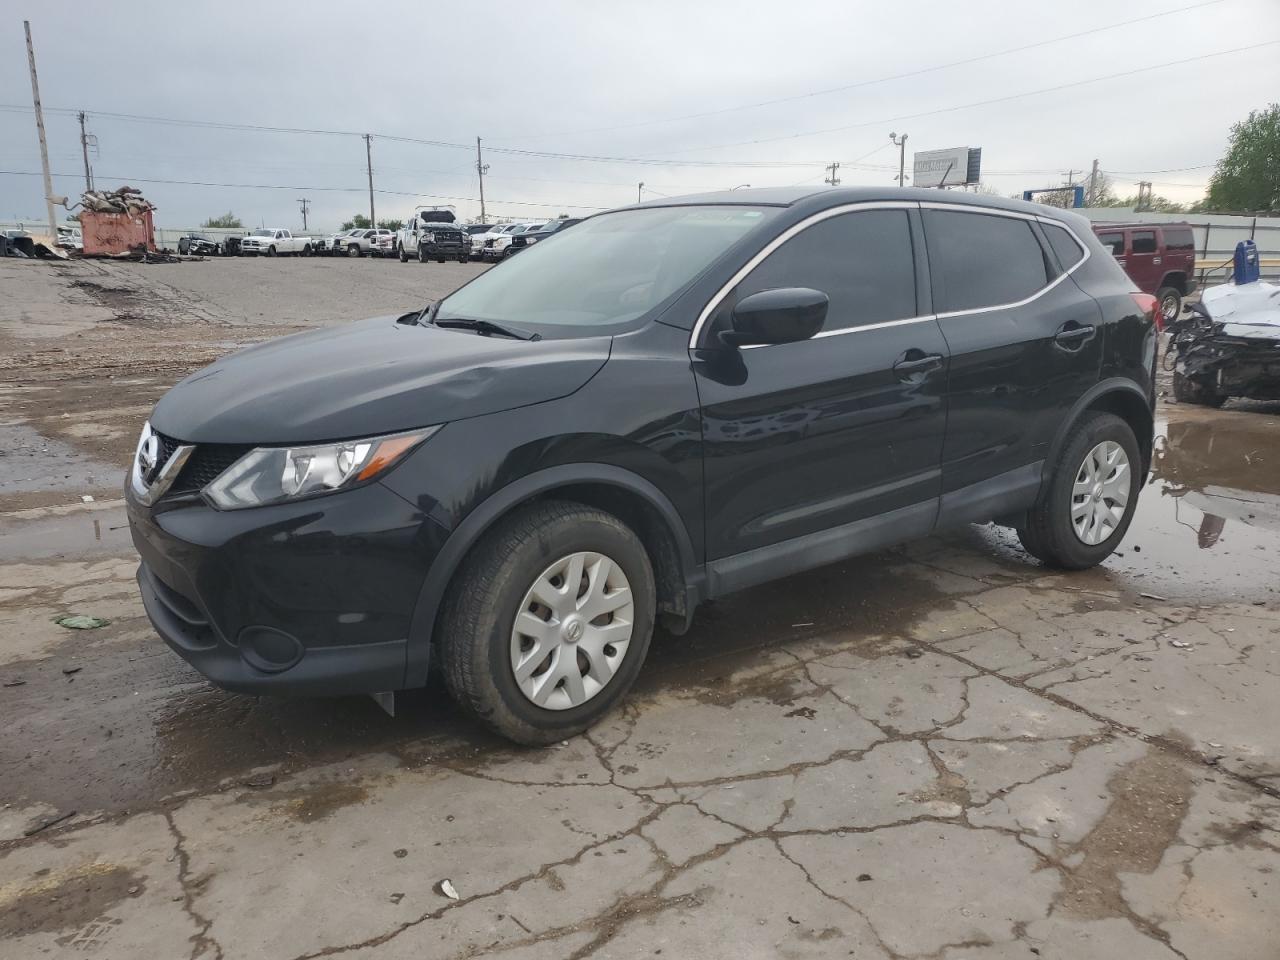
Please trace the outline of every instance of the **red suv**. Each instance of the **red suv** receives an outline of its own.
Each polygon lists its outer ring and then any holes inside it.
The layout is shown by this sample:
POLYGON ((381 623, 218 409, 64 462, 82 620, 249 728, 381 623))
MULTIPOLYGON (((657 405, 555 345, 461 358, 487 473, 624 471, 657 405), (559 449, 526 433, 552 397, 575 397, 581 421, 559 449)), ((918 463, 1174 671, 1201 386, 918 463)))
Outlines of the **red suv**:
POLYGON ((1161 317, 1165 324, 1178 318, 1181 309, 1182 299, 1196 290, 1194 236, 1189 222, 1159 224, 1147 223, 1094 223, 1092 227, 1102 244, 1108 248, 1127 274, 1143 292, 1155 295, 1159 301, 1161 317))

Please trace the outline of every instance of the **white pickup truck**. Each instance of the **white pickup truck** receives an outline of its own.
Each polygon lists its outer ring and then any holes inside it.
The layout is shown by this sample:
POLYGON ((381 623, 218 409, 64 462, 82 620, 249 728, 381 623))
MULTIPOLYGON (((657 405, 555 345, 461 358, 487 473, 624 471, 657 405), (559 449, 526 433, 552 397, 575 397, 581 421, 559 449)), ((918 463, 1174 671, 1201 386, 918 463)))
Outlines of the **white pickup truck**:
POLYGON ((273 256, 289 254, 308 256, 312 255, 314 241, 312 237, 293 236, 288 230, 277 228, 263 228, 254 230, 240 242, 240 251, 241 255, 260 255, 273 256))

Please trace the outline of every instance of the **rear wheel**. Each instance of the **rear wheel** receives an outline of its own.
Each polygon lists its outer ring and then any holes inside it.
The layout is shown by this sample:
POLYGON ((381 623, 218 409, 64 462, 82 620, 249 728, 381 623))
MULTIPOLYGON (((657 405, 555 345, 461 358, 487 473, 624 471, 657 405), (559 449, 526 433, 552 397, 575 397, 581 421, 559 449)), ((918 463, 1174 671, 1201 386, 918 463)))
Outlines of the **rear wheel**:
POLYGON ((450 589, 440 620, 440 647, 447 683, 458 704, 503 736, 523 744, 545 745, 581 732, 602 717, 629 690, 647 653, 654 623, 655 589, 650 560, 636 535, 613 515, 575 503, 554 501, 535 504, 508 517, 483 538, 467 558, 450 589))
POLYGON ((401 263, 405 263, 408 262, 408 256, 402 245, 398 249, 398 258, 401 263))
POLYGON ((313 247, 309 244, 305 244, 302 252, 302 256, 306 257, 310 257, 313 253, 313 247))
POLYGON ((1175 399, 1181 403, 1201 405, 1217 408, 1222 406, 1226 402, 1227 397, 1186 377, 1181 371, 1175 369, 1172 382, 1175 399))
POLYGON ((1034 556, 1049 565, 1069 569, 1083 569, 1100 563, 1119 545, 1132 519, 1141 485, 1141 454, 1133 431, 1125 421, 1110 413, 1096 412, 1086 415, 1070 430, 1047 490, 1028 513, 1025 523, 1017 531, 1021 543, 1034 556))
POLYGON ((1165 326, 1177 320, 1182 308, 1182 293, 1174 287, 1167 286, 1161 288, 1157 291, 1156 296, 1163 321, 1165 326))

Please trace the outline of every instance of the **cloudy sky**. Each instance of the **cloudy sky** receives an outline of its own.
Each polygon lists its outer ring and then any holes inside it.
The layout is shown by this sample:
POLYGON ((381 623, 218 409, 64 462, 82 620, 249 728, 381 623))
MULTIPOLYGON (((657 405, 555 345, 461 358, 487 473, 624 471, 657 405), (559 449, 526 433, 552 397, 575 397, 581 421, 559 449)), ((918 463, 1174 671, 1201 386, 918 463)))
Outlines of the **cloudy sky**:
POLYGON ((371 133, 377 216, 400 216, 419 204, 454 203, 465 217, 479 212, 474 142, 484 138, 489 214, 534 219, 634 202, 641 181, 645 198, 739 185, 823 184, 825 164, 839 160, 842 184, 888 184, 896 177, 897 152, 889 132, 908 133, 908 171, 913 150, 982 146, 985 182, 1002 193, 1054 184, 1097 159, 1124 195, 1141 179, 1154 181, 1156 193, 1184 201, 1199 198, 1233 123, 1280 91, 1280 3, 1275 0, 1078 0, 1068 5, 994 0, 859 0, 572 2, 435 4, 425 2, 79 3, 9 4, 0 27, 0 220, 43 217, 39 163, 21 18, 32 22, 56 193, 79 195, 83 178, 76 110, 85 110, 99 147, 92 161, 99 186, 142 186, 165 226, 189 226, 230 209, 248 224, 301 228, 298 198, 309 197, 311 231, 328 229, 368 206, 363 133, 371 133))

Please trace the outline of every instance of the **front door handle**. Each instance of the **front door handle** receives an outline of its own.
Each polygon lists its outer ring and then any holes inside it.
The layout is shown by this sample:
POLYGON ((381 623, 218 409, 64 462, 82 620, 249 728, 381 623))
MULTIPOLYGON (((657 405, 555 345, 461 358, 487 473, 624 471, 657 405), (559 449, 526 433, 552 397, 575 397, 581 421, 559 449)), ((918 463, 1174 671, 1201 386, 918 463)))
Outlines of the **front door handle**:
POLYGON ((1094 325, 1080 325, 1074 321, 1070 321, 1059 329, 1055 335, 1054 339, 1057 344, 1067 349, 1078 349, 1094 337, 1096 331, 1094 325))
POLYGON ((905 352, 893 365, 893 370, 899 379, 905 382, 912 382, 922 379, 923 375, 942 366, 944 358, 939 354, 924 354, 921 350, 913 348, 905 352))

